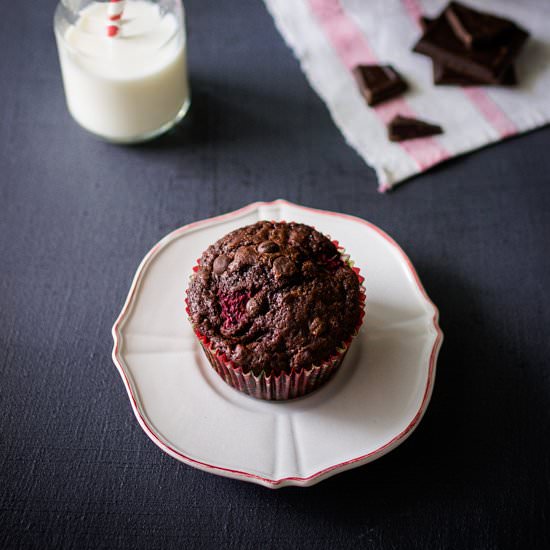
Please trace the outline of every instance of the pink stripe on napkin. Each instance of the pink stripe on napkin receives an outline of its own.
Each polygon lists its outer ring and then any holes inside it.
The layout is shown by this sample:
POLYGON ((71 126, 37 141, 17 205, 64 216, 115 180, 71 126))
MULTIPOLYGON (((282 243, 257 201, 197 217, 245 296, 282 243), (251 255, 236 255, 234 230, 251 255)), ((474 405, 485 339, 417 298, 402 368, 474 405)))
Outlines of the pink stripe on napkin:
MULTIPOLYGON (((351 17, 346 14, 338 0, 308 0, 310 9, 345 66, 350 70, 360 64, 373 64, 379 62, 368 41, 351 17)), ((450 156, 444 147, 435 139, 427 137, 403 142, 399 144, 416 162, 420 170, 423 171, 436 164, 446 159, 450 156)), ((395 98, 373 108, 383 123, 386 124, 397 114, 410 117, 416 117, 415 113, 405 100, 401 98, 395 98)), ((387 190, 387 186, 382 183, 380 187, 381 192, 387 190)))
POLYGON ((420 25, 420 19, 424 14, 420 5, 417 0, 401 0, 407 12, 411 18, 420 25))
POLYGON ((464 93, 484 117, 495 129, 499 134, 502 139, 518 133, 516 125, 508 118, 504 112, 488 95, 485 91, 477 87, 463 87, 464 93))
MULTIPOLYGON (((470 101, 482 115, 493 127, 499 134, 501 138, 508 137, 515 134, 519 131, 515 124, 510 120, 506 114, 489 96, 484 90, 478 87, 463 87, 463 92, 470 101)), ((422 8, 418 0, 401 0, 404 6, 411 19, 420 27, 420 18, 423 14, 422 8)))

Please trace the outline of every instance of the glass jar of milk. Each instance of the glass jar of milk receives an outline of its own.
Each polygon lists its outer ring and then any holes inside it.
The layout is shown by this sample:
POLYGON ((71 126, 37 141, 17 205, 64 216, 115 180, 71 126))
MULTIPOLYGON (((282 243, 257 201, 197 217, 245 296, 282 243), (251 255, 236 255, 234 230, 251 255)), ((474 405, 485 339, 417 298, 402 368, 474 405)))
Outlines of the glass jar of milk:
POLYGON ((156 137, 171 128, 184 117, 189 107, 190 99, 186 59, 186 37, 183 8, 180 0, 104 0, 100 1, 82 0, 60 0, 55 14, 54 25, 68 109, 74 118, 83 128, 104 139, 118 143, 136 143, 156 137))

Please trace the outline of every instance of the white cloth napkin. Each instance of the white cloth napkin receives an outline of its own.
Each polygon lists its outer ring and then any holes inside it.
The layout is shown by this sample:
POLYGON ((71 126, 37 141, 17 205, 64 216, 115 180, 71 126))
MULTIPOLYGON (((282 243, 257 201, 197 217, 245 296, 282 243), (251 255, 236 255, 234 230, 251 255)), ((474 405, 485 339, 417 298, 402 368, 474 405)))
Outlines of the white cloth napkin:
POLYGON ((380 191, 386 191, 405 179, 421 172, 442 161, 514 135, 534 129, 550 122, 550 2, 544 0, 467 0, 467 4, 475 8, 511 18, 531 34, 516 62, 519 85, 510 88, 437 86, 433 84, 431 59, 410 51, 421 33, 418 21, 420 15, 438 16, 448 0, 264 0, 280 32, 299 60, 309 82, 326 104, 335 122, 347 141, 377 173, 380 191), (355 65, 369 63, 391 64, 403 75, 411 88, 405 95, 372 108, 368 106, 361 95, 350 71, 355 65), (388 141, 386 123, 398 113, 436 123, 444 128, 443 135, 395 143, 388 141))

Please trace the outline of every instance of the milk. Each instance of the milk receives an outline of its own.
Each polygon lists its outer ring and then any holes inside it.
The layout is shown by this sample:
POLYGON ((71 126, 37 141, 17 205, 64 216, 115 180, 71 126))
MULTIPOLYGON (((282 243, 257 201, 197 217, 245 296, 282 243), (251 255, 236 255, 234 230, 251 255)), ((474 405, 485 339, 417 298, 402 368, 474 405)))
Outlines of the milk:
POLYGON ((75 23, 60 30, 56 20, 56 33, 67 104, 72 115, 81 126, 106 139, 118 142, 136 142, 152 137, 172 126, 185 114, 190 101, 185 52, 185 36, 181 21, 172 13, 162 13, 156 4, 143 0, 126 0, 118 37, 107 37, 107 3, 92 3, 79 12, 75 23))

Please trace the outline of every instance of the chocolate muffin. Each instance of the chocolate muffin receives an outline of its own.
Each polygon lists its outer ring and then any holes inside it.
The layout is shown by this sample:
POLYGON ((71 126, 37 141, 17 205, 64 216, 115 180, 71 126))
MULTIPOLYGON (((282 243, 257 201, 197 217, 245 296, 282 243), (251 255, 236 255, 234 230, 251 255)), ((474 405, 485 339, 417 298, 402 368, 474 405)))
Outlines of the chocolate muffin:
POLYGON ((187 294, 188 313, 196 333, 212 365, 228 383, 252 395, 266 399, 285 399, 305 394, 322 384, 341 363, 351 340, 360 326, 364 309, 364 293, 361 283, 362 279, 337 244, 306 224, 262 221, 230 232, 208 248, 202 255, 191 279, 187 294))

